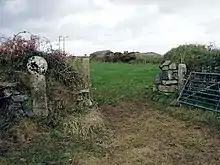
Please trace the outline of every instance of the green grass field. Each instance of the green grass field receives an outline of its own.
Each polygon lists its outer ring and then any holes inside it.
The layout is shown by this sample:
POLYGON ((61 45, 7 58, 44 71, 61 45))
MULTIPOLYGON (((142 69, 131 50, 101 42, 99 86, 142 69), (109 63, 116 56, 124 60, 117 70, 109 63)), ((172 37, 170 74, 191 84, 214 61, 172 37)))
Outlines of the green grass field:
POLYGON ((93 98, 98 102, 109 103, 113 103, 124 99, 139 98, 146 93, 147 89, 153 85, 153 80, 155 76, 159 71, 158 65, 152 64, 133 64, 111 63, 105 63, 91 62, 91 70, 92 90, 93 98))

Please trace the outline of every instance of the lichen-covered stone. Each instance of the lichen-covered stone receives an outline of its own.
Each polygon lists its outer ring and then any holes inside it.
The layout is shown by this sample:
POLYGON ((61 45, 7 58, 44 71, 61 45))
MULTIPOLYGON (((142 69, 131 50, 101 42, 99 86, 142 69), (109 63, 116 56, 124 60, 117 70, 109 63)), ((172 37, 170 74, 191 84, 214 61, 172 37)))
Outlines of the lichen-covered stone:
POLYGON ((171 64, 171 60, 167 60, 161 65, 166 66, 167 66, 171 64))
POLYGON ((47 69, 48 69, 48 65, 46 61, 43 57, 38 56, 34 56, 32 57, 28 60, 27 67, 28 71, 32 74, 41 74, 41 75, 46 73, 47 69))
POLYGON ((168 67, 171 63, 171 60, 167 60, 163 62, 160 66, 161 69, 166 66, 168 67))
POLYGON ((47 104, 46 87, 46 83, 45 76, 43 75, 31 75, 32 96, 33 100, 33 113, 37 116, 41 117, 45 117, 48 116, 49 113, 47 104))
POLYGON ((169 71, 167 71, 169 81, 170 80, 174 79, 173 78, 173 73, 170 69, 169 71))
POLYGON ((187 70, 186 65, 184 64, 179 64, 178 69, 178 87, 179 93, 180 93, 184 84, 185 74, 186 76, 187 70))
POLYGON ((8 90, 4 90, 3 93, 4 97, 10 97, 12 94, 12 92, 8 90))
POLYGON ((165 71, 169 70, 169 66, 164 66, 160 69, 164 71, 165 71))
POLYGON ((214 69, 215 72, 220 72, 220 66, 216 66, 214 69))
POLYGON ((159 91, 169 93, 173 93, 177 90, 177 86, 175 85, 167 86, 169 85, 159 85, 158 88, 159 91))
POLYGON ((178 83, 178 81, 176 80, 163 80, 162 83, 164 85, 177 85, 178 83))
POLYGON ((173 63, 169 65, 169 69, 172 70, 177 70, 177 68, 176 63, 173 63))
POLYGON ((27 96, 25 95, 14 95, 16 96, 12 96, 13 103, 14 102, 23 102, 28 100, 27 96))
POLYGON ((46 72, 48 68, 48 66, 47 62, 43 57, 36 56, 32 57, 28 60, 27 67, 28 71, 31 73, 30 80, 31 91, 33 100, 33 114, 39 117, 47 117, 49 114, 49 112, 47 104, 46 85, 46 80, 44 75, 46 72))
POLYGON ((0 82, 0 89, 3 89, 15 87, 19 84, 18 83, 14 83, 4 82, 0 82))
POLYGON ((21 93, 19 91, 12 89, 4 89, 4 94, 8 96, 15 95, 19 95, 21 93))

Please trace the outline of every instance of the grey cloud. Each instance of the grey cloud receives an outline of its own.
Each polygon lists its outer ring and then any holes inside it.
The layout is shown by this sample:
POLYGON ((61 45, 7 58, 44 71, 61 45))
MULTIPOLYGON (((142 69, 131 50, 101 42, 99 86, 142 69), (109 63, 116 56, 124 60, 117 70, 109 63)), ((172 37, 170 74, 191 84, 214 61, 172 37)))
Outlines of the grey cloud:
POLYGON ((70 24, 66 24, 61 27, 60 28, 58 32, 56 33, 61 34, 64 32, 66 33, 64 34, 69 34, 69 38, 76 40, 84 39, 90 41, 98 38, 99 35, 104 33, 109 30, 105 27, 100 25, 93 25, 85 27, 77 26, 77 23, 74 23, 70 24))
POLYGON ((220 18, 216 18, 218 19, 213 19, 204 23, 200 24, 201 26, 205 27, 205 30, 206 34, 213 34, 220 33, 220 18))
POLYGON ((146 0, 148 1, 144 0, 111 0, 113 3, 118 4, 124 5, 124 4, 141 5, 151 5, 153 4, 158 5, 160 12, 173 12, 177 10, 178 8, 178 10, 187 6, 191 4, 191 0, 183 0, 185 1, 181 0, 146 0))
MULTIPOLYGON (((76 41, 92 43, 91 50, 95 44, 95 48, 100 46, 102 47, 111 46, 112 49, 123 47, 128 48, 137 47, 142 51, 146 50, 146 45, 148 45, 150 49, 161 49, 165 50, 172 43, 162 36, 157 36, 161 34, 157 30, 164 28, 159 26, 166 26, 166 22, 159 23, 165 14, 178 14, 179 18, 190 19, 189 23, 185 26, 190 26, 195 24, 202 28, 206 29, 206 33, 212 36, 219 34, 220 24, 220 19, 216 19, 210 20, 208 16, 212 17, 213 6, 218 6, 214 9, 216 10, 220 4, 220 0, 112 0, 111 2, 117 6, 125 6, 129 4, 135 7, 136 12, 133 16, 133 10, 130 17, 118 23, 115 27, 98 25, 81 25, 79 24, 81 16, 76 15, 81 13, 100 9, 100 6, 96 6, 92 0, 26 0, 27 4, 25 9, 16 15, 12 13, 3 6, 3 15, 0 14, 0 30, 3 28, 3 32, 10 33, 15 33, 19 31, 27 30, 35 34, 39 34, 48 38, 52 41, 55 41, 60 34, 65 34, 69 36, 68 40, 77 43, 76 41), (62 21, 63 25, 57 29, 57 26, 64 17, 69 15, 73 15, 62 21), (148 6, 152 5, 156 8, 154 12, 148 11, 148 6), (155 39, 155 43, 152 42, 151 38, 155 39), (2 26, 1 21, 3 18, 3 26, 2 26), (205 19, 203 15, 209 15, 205 17, 205 19), (202 24, 197 23, 202 21, 202 24)), ((11 0, 0 0, 0 10, 6 1, 13 1, 11 0)), ((82 46, 78 46, 80 50, 86 50, 85 46, 82 43, 82 46)), ((173 20, 177 22, 172 25, 174 26, 182 21, 181 20, 173 20)), ((217 11, 214 18, 217 18, 218 13, 217 11)), ((173 34, 168 29, 167 33, 173 34)), ((184 31, 184 27, 178 31, 184 31)))
MULTIPOLYGON (((6 9, 5 4, 6 6, 6 2, 4 3, 3 10, 3 16, 2 18, 4 22, 3 27, 8 28, 10 28, 14 26, 18 26, 18 27, 25 22, 32 19, 36 19, 44 17, 46 18, 50 18, 53 14, 52 14, 55 9, 57 5, 58 4, 54 1, 54 3, 50 3, 53 2, 52 0, 42 1, 44 0, 33 1, 35 0, 28 0, 30 1, 26 1, 26 7, 27 7, 24 11, 19 13, 15 15, 6 9)), ((10 3, 9 1, 8 3, 10 3)))
POLYGON ((160 13, 178 13, 182 11, 187 10, 192 7, 199 8, 202 6, 208 7, 209 6, 213 6, 220 5, 220 1, 218 0, 110 0, 113 4, 122 5, 128 4, 135 5, 147 5, 154 4, 158 5, 160 13))
POLYGON ((65 34, 69 34, 69 38, 76 40, 85 39, 83 40, 94 42, 94 40, 96 44, 109 44, 113 42, 120 42, 123 40, 135 38, 141 35, 142 30, 145 29, 143 30, 149 29, 149 33, 154 33, 154 31, 152 31, 152 24, 154 24, 160 15, 156 11, 154 16, 152 13, 145 10, 149 8, 139 6, 136 10, 136 14, 124 20, 118 24, 113 28, 108 28, 104 26, 100 25, 92 25, 84 27, 79 25, 78 26, 78 22, 74 22, 74 20, 70 23, 64 25, 57 31, 56 32, 57 34, 61 34, 65 31, 65 34), (130 33, 126 33, 126 30, 130 31, 130 33))
POLYGON ((22 12, 19 13, 15 15, 13 14, 5 8, 6 1, 13 1, 11 0, 1 0, 0 6, 1 4, 3 7, 3 12, 0 16, 0 19, 2 23, 3 21, 3 25, 0 26, 3 28, 22 28, 24 25, 27 26, 25 23, 31 20, 37 22, 41 19, 43 18, 44 20, 49 22, 54 20, 58 20, 69 14, 79 13, 79 12, 91 10, 97 9, 96 8, 91 0, 76 1, 60 0, 26 0, 26 9, 22 12))
POLYGON ((160 15, 156 10, 154 13, 147 11, 147 10, 146 6, 138 6, 136 10, 136 14, 131 18, 128 19, 121 22, 115 27, 115 32, 128 28, 132 29, 133 35, 135 37, 139 36, 142 31, 143 30, 152 29, 150 30, 149 31, 149 33, 153 33, 152 28, 152 25, 157 22, 157 21, 160 17, 160 15))

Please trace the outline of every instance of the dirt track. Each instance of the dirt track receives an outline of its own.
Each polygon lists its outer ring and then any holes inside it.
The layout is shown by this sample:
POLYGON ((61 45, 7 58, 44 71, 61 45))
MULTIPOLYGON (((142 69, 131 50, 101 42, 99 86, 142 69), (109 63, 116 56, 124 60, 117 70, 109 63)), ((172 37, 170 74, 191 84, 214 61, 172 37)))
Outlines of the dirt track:
POLYGON ((185 164, 209 164, 211 165, 220 164, 220 136, 213 130, 207 126, 197 125, 177 119, 175 119, 148 105, 140 105, 129 103, 122 103, 120 106, 114 107, 108 105, 104 105, 101 107, 103 113, 110 123, 110 127, 113 132, 111 137, 112 141, 109 153, 104 157, 99 159, 97 158, 88 158, 83 163, 91 165, 93 164, 116 165, 157 164, 159 165, 164 164, 170 165, 185 164))

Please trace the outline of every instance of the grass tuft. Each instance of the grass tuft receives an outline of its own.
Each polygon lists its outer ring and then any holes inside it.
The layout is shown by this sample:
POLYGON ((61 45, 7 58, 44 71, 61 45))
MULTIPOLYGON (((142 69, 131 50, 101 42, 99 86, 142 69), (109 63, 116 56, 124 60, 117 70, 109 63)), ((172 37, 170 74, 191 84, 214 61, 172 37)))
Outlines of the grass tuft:
POLYGON ((104 122, 103 118, 101 114, 98 110, 94 109, 93 109, 87 113, 88 114, 77 116, 79 117, 73 116, 71 116, 64 120, 63 124, 62 122, 63 132, 65 136, 68 136, 79 137, 83 139, 86 139, 93 136, 100 131, 103 131, 105 128, 104 122))

